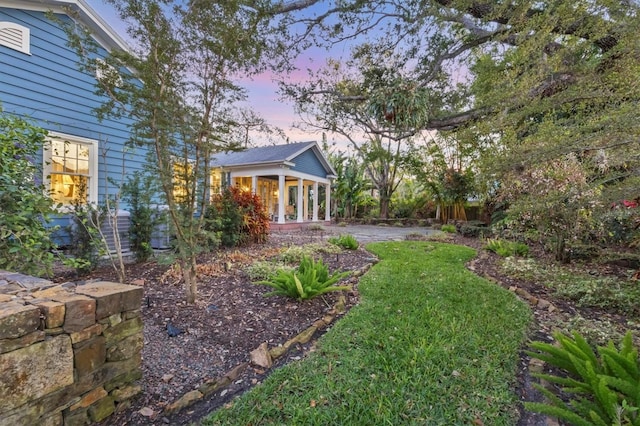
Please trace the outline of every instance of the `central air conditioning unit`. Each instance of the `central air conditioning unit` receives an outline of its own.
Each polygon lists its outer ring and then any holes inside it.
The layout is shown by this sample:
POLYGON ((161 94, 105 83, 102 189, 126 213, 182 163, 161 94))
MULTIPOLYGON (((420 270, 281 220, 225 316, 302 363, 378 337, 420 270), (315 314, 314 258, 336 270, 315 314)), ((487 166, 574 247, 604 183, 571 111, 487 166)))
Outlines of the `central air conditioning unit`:
MULTIPOLYGON (((130 222, 130 212, 123 210, 118 210, 115 219, 118 234, 120 241, 121 252, 126 253, 131 251, 129 234, 130 222)), ((116 242, 114 236, 112 223, 111 222, 114 218, 112 217, 105 216, 100 228, 105 239, 110 253, 116 252, 116 242)))
POLYGON ((172 236, 169 214, 167 205, 157 205, 153 207, 154 211, 152 218, 154 225, 151 237, 151 248, 160 250, 173 248, 171 242, 172 236))

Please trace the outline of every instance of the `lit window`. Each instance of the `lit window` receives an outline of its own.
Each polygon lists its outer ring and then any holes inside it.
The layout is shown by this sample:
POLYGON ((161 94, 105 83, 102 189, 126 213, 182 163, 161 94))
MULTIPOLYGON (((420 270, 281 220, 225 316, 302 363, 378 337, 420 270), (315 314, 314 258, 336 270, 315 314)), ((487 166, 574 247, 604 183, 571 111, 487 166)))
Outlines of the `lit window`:
POLYGON ((250 177, 236 177, 235 180, 235 186, 239 189, 244 192, 248 192, 251 191, 252 187, 252 178, 250 177))
POLYGON ((193 178, 192 174, 193 172, 193 168, 191 164, 182 162, 174 161, 173 164, 173 194, 174 198, 177 203, 183 203, 187 202, 189 194, 189 185, 193 178))
POLYGON ((222 185, 222 175, 221 171, 212 171, 211 176, 211 180, 210 184, 211 188, 211 194, 219 194, 221 193, 222 185))
POLYGON ((64 205, 93 203, 97 202, 97 141, 66 135, 50 133, 49 144, 44 150, 45 176, 49 181, 49 190, 54 201, 64 205))

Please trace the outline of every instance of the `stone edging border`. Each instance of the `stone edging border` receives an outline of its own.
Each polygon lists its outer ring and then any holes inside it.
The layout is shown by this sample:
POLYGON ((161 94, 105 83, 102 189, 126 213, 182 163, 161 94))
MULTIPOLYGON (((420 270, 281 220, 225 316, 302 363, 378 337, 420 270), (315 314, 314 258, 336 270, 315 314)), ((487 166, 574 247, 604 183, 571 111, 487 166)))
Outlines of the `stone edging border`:
MULTIPOLYGON (((251 365, 255 366, 266 371, 273 366, 273 362, 287 354, 291 348, 298 344, 306 344, 313 338, 316 333, 332 324, 338 317, 346 312, 345 297, 341 296, 335 305, 323 318, 316 321, 310 326, 283 344, 270 348, 267 342, 262 343, 259 347, 249 353, 251 361, 241 363, 220 377, 206 381, 195 390, 190 391, 165 407, 162 414, 169 415, 175 414, 188 407, 218 391, 222 390, 231 384, 251 365)), ((352 272, 349 279, 358 278, 369 270, 377 260, 352 272)))
MULTIPOLYGON (((509 287, 508 290, 530 305, 539 309, 548 311, 550 313, 557 312, 558 308, 552 303, 544 299, 536 297, 524 289, 514 285, 509 287)), ((477 271, 475 264, 486 254, 480 253, 477 257, 467 263, 467 269, 479 276, 497 285, 501 285, 499 281, 491 275, 477 271)), ((527 367, 531 373, 542 373, 544 369, 544 362, 534 358, 530 358, 527 367)), ((542 415, 545 426, 558 426, 558 421, 553 417, 542 415)), ((550 388, 549 382, 538 378, 536 382, 545 387, 550 388)))

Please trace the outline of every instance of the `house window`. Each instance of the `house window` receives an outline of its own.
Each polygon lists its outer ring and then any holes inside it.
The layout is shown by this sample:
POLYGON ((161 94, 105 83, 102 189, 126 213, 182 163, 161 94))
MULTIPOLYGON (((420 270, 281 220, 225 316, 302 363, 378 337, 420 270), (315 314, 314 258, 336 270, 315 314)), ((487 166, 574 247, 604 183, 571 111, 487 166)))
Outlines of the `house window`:
POLYGON ((211 180, 210 184, 211 188, 211 194, 220 194, 222 190, 222 172, 220 171, 212 171, 211 174, 211 180))
POLYGON ((97 150, 97 141, 66 135, 50 133, 49 144, 44 150, 45 178, 48 179, 50 194, 55 202, 67 206, 75 203, 84 204, 97 202, 97 175, 98 171, 97 150))
POLYGON ((23 26, 12 22, 0 22, 0 45, 4 46, 17 51, 30 55, 30 32, 29 28, 23 26))
POLYGON ((244 192, 248 192, 251 191, 252 187, 252 178, 250 177, 236 177, 235 180, 235 184, 236 188, 237 188, 244 192))
POLYGON ((188 162, 181 162, 177 160, 173 162, 173 197, 177 203, 184 203, 188 201, 189 191, 190 184, 194 178, 192 175, 193 173, 193 166, 188 162))

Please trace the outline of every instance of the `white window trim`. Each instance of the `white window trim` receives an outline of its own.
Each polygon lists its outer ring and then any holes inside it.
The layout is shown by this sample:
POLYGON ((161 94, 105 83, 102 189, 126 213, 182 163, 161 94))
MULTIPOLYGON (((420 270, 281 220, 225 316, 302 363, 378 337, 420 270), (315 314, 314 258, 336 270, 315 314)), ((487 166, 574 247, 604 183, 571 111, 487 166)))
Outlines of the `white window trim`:
POLYGON ((17 23, 2 21, 0 24, 0 45, 26 54, 31 56, 30 49, 30 29, 17 23), (14 40, 15 34, 17 31, 18 38, 14 40))
MULTIPOLYGON (((98 153, 98 149, 99 145, 97 140, 56 132, 48 131, 47 143, 48 147, 45 146, 43 150, 43 180, 46 184, 47 188, 50 187, 50 174, 52 173, 51 156, 51 150, 50 141, 55 139, 65 141, 87 145, 89 146, 89 191, 87 199, 87 204, 98 204, 98 198, 99 162, 98 153)), ((62 211, 70 210, 70 206, 63 206, 62 211)))

